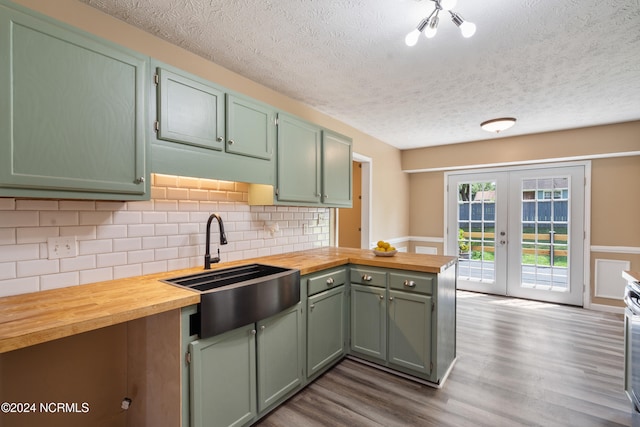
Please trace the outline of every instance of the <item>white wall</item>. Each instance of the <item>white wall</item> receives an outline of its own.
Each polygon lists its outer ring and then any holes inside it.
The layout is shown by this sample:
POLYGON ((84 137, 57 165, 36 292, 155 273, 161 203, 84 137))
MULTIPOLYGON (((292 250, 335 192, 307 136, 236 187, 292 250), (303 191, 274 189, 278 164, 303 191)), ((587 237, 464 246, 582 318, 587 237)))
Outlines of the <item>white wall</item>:
MULTIPOLYGON (((247 205, 247 184, 161 175, 152 175, 152 197, 150 201, 128 202, 0 198, 0 297, 5 296, 199 266, 203 264, 206 222, 210 213, 217 212, 222 215, 229 244, 220 247, 222 262, 283 253, 329 245, 329 210, 325 208, 251 206, 247 205), (58 236, 77 236, 78 257, 48 260, 47 238, 58 236), (275 221, 280 229, 273 236, 264 226, 265 221, 275 221)), ((217 222, 213 220, 211 237, 212 255, 215 255, 219 240, 217 222)))

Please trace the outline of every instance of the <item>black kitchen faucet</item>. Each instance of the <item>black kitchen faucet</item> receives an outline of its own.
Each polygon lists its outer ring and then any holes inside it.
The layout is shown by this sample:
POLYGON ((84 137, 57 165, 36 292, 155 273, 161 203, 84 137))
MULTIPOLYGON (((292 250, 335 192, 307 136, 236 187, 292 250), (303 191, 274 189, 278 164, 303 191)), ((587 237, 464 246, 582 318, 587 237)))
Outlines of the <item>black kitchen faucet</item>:
POLYGON ((211 269, 211 263, 218 263, 220 260, 220 249, 217 250, 218 256, 212 259, 210 253, 210 233, 211 223, 214 217, 217 221, 219 226, 220 238, 220 245, 226 245, 228 242, 225 234, 223 222, 221 218, 218 214, 214 213, 210 215, 207 221, 206 228, 206 252, 204 258, 204 269, 211 269))

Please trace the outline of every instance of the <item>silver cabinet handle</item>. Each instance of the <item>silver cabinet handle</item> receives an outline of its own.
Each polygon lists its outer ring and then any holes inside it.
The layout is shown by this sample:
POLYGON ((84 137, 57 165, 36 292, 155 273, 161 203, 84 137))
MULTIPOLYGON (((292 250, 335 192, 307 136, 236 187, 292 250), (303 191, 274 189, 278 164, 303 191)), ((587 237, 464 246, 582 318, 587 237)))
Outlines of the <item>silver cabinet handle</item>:
POLYGON ((136 184, 140 184, 145 182, 145 178, 142 176, 140 177, 138 177, 135 181, 136 184))
POLYGON ((310 310, 313 310, 315 308, 315 304, 311 304, 310 306, 310 310))
POLYGON ((362 280, 365 281, 372 281, 372 276, 365 274, 362 275, 362 280))
POLYGON ((394 298, 391 296, 389 297, 389 301, 393 301, 394 298))
POLYGON ((228 142, 229 145, 233 145, 234 144, 234 140, 230 139, 228 142))
POLYGON ((416 283, 414 281, 410 280, 405 280, 404 282, 404 286, 411 288, 412 288, 416 286, 416 283))
POLYGON ((332 285, 334 284, 334 280, 333 277, 331 277, 327 279, 326 282, 327 285, 332 285))
POLYGON ((262 330, 260 331, 264 331, 266 328, 265 324, 264 326, 263 324, 260 329, 262 330))
POLYGON ((257 333, 255 329, 253 329, 250 331, 251 335, 256 335, 256 333, 257 333))
POLYGON ((380 300, 384 300, 384 295, 381 295, 379 296, 380 300))
POLYGON ((218 136, 216 139, 217 142, 221 142, 225 139, 221 136, 218 136))

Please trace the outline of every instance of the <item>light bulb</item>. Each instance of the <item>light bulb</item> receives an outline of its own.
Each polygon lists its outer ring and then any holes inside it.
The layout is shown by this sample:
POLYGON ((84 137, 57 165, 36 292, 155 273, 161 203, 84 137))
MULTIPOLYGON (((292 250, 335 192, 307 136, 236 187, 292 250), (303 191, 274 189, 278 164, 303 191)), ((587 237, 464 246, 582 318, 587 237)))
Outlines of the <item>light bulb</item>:
POLYGON ((405 37, 405 42, 407 46, 412 46, 416 45, 417 42, 421 32, 417 29, 414 29, 414 30, 407 34, 406 39, 405 37))
POLYGON ((437 15, 430 19, 429 23, 426 28, 425 27, 424 33, 427 38, 432 38, 436 35, 439 19, 437 15))
POLYGON ((464 21, 460 26, 461 34, 462 32, 463 37, 467 38, 471 37, 475 34, 476 30, 476 25, 473 23, 466 21, 464 21))
POLYGON ((443 10, 450 11, 448 10, 454 9, 457 3, 457 0, 440 0, 440 2, 439 3, 443 10))

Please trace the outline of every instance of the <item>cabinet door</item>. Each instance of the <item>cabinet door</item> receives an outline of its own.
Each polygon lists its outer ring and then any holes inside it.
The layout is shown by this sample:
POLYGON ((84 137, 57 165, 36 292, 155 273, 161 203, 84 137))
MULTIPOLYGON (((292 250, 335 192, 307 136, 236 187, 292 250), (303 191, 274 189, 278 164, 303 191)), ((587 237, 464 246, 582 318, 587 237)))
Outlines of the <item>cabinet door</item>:
MULTIPOLYGON (((116 193, 123 196, 102 196, 98 198, 134 199, 146 192, 146 145, 144 124, 146 120, 146 74, 148 58, 110 43, 70 30, 47 19, 39 19, 0 5, 0 187, 19 189, 26 195, 35 190, 69 191, 68 197, 80 197, 72 192, 116 193)), ((1 189, 0 195, 17 195, 1 189)))
POLYGON ((302 384, 302 343, 301 308, 299 304, 290 309, 273 317, 258 322, 258 336, 257 340, 258 356, 258 408, 261 412, 273 405, 302 384))
POLYGON ((374 358, 386 360, 386 338, 387 334, 386 325, 387 316, 386 307, 386 289, 352 284, 351 289, 351 351, 374 358))
POLYGON ((322 163, 323 167, 322 171, 323 193, 322 199, 323 203, 337 206, 352 207, 352 145, 351 140, 343 136, 333 132, 325 130, 323 133, 323 156, 322 163))
POLYGON ((256 397, 255 325, 252 324, 217 336, 192 342, 189 347, 191 356, 190 383, 191 427, 240 426, 244 425, 256 416, 256 397))
POLYGON ((227 94, 227 107, 226 111, 227 131, 226 152, 269 160, 272 158, 275 132, 275 111, 269 106, 243 98, 227 94))
POLYGON ((431 371, 431 328, 432 300, 430 296, 395 291, 391 290, 389 294, 389 303, 388 307, 389 317, 389 333, 388 337, 389 351, 389 363, 429 375, 431 371))
POLYGON ((224 115, 224 93, 214 86, 196 78, 176 73, 164 68, 157 67, 158 82, 157 89, 158 114, 157 135, 158 139, 187 144, 210 149, 222 150, 224 143, 225 128, 224 115))
POLYGON ((345 290, 343 285, 315 295, 307 299, 307 376, 309 377, 319 371, 344 354, 345 339, 344 335, 345 307, 345 290))
POLYGON ((307 202, 320 203, 320 189, 321 183, 320 178, 321 156, 321 132, 320 128, 312 124, 284 114, 278 114, 277 149, 277 201, 298 202, 307 202))

